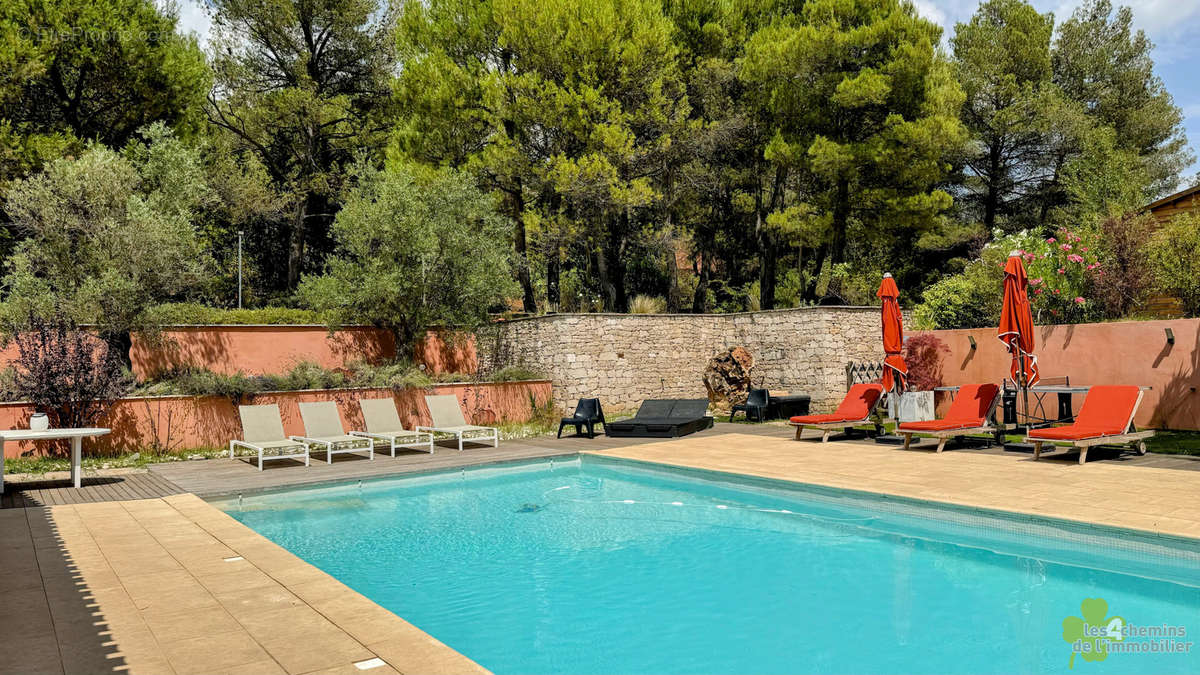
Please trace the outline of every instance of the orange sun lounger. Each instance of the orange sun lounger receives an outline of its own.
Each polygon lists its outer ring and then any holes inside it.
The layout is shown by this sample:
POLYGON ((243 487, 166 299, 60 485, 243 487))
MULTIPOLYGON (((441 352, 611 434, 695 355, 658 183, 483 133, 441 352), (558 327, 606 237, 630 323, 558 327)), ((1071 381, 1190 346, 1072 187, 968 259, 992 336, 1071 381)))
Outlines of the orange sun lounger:
POLYGON ((866 383, 852 386, 834 413, 790 417, 789 424, 796 426, 795 439, 800 441, 803 428, 809 427, 823 430, 822 442, 827 442, 831 433, 837 429, 848 428, 861 424, 870 422, 871 415, 880 401, 884 390, 880 383, 866 383))
POLYGON ((1039 458, 1044 444, 1067 444, 1080 449, 1079 465, 1085 463, 1088 447, 1105 444, 1133 444, 1139 454, 1146 454, 1145 439, 1155 435, 1153 430, 1137 431, 1132 422, 1144 394, 1139 387, 1130 385, 1107 385, 1090 387, 1074 423, 1066 426, 1029 430, 1025 441, 1034 443, 1034 460, 1039 458))
POLYGON ((971 434, 995 433, 996 429, 990 425, 1000 391, 999 386, 994 384, 975 384, 961 386, 946 415, 942 419, 925 421, 904 422, 897 425, 896 432, 905 435, 904 449, 909 449, 914 434, 931 436, 938 439, 937 452, 942 452, 948 440, 955 437, 971 434))

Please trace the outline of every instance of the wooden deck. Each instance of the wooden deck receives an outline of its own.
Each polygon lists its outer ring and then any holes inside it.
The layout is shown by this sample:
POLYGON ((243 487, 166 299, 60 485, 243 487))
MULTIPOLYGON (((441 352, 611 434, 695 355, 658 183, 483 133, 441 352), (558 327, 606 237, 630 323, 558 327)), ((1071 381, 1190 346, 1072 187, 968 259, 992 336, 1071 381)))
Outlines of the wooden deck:
MULTIPOLYGON (((433 454, 410 450, 398 451, 396 459, 385 453, 377 453, 374 460, 369 460, 365 453, 346 453, 334 455, 332 464, 326 463, 324 454, 315 454, 308 468, 299 460, 278 460, 265 462, 263 471, 258 470, 254 458, 220 459, 151 465, 150 470, 186 491, 205 497, 243 493, 340 481, 372 478, 545 457, 574 455, 585 450, 604 450, 672 439, 647 439, 613 438, 600 435, 593 439, 564 435, 561 440, 551 436, 501 442, 498 448, 480 444, 467 444, 461 453, 452 444, 437 445, 433 454)), ((775 433, 784 433, 779 427, 775 427, 775 433)))
POLYGON ((4 495, 0 495, 0 508, 17 508, 145 499, 162 497, 186 492, 168 479, 154 473, 140 472, 119 475, 86 477, 82 479, 80 488, 74 488, 68 479, 6 483, 4 495))

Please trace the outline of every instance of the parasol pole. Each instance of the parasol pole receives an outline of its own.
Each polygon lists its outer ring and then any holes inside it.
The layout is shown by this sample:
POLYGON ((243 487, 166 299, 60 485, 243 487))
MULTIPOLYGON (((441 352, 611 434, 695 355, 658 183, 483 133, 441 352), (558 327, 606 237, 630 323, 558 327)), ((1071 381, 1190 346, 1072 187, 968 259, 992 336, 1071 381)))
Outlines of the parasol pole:
POLYGON ((1029 391, 1028 384, 1028 377, 1026 371, 1026 354, 1022 351, 1020 355, 1020 376, 1023 399, 1023 403, 1026 432, 1031 428, 1030 421, 1030 417, 1028 411, 1028 395, 1029 391))

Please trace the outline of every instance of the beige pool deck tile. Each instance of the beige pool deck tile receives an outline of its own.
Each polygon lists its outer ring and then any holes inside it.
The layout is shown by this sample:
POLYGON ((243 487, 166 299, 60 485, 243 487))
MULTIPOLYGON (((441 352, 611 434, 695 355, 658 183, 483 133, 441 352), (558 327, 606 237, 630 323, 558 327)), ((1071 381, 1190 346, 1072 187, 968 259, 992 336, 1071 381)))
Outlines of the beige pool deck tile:
POLYGON ((352 637, 340 630, 326 618, 307 605, 259 614, 241 621, 249 634, 266 649, 275 660, 290 674, 298 675, 316 670, 374 658, 375 654, 352 637))
POLYGON ((273 660, 268 659, 263 661, 247 664, 242 664, 228 669, 212 671, 211 675, 289 675, 283 667, 273 660))
POLYGON ((215 598, 229 611, 239 617, 274 611, 299 606, 305 603, 277 582, 271 585, 254 588, 233 590, 214 594, 215 598))
POLYGON ((214 634, 169 642, 162 646, 171 665, 179 675, 205 675, 212 672, 231 669, 235 671, 237 666, 269 660, 269 656, 258 643, 241 629, 229 632, 214 634))
POLYGON ((21 612, 0 612, 0 654, 4 654, 1 672, 93 675, 97 673, 288 675, 323 672, 386 675, 393 673, 484 672, 479 666, 193 495, 177 495, 169 499, 54 506, 0 511, 0 564, 6 564, 5 606, 21 606, 21 612), (366 644, 374 641, 390 654, 389 665, 362 671, 353 663, 386 657, 366 644))
MULTIPOLYGON (((0 512, 0 591, 9 606, 22 606, 21 613, 0 613, 0 648, 5 672, 83 674, 101 673, 286 675, 377 675, 487 672, 480 666, 192 494, 180 494, 158 499, 27 508, 0 512), (379 657, 386 665, 360 671, 353 663, 379 657)), ((781 427, 779 437, 724 432, 597 453, 638 460, 1074 520, 1200 538, 1200 514, 1187 505, 1200 502, 1200 484, 1195 473, 1145 467, 1130 469, 1099 461, 1078 466, 1072 458, 1034 462, 1029 456, 899 450, 895 447, 850 441, 825 444, 791 440, 790 430, 781 427)))
POLYGON ((778 437, 730 433, 599 451, 593 454, 678 466, 725 472, 1029 514, 1200 539, 1200 511, 1179 506, 1200 503, 1200 482, 1194 472, 1148 467, 1129 468, 1101 461, 1077 465, 1075 455, 1035 461, 1028 455, 1000 455, 955 451, 940 453, 900 450, 894 446, 849 440, 823 444, 809 437, 795 442, 787 430, 781 429, 778 437))
POLYGON ((227 562, 222 561, 223 568, 206 568, 202 571, 196 571, 197 577, 202 585, 213 593, 227 593, 256 588, 270 587, 278 584, 270 576, 250 564, 236 564, 245 561, 227 562))
MULTIPOLYGON (((416 637, 411 640, 394 639, 367 646, 389 664, 404 673, 455 673, 460 674, 488 672, 473 661, 426 635, 424 640, 416 637)), ((368 674, 373 671, 363 671, 368 674)))
POLYGON ((242 627, 223 607, 210 607, 202 609, 192 609, 168 611, 164 610, 156 610, 148 611, 143 614, 146 623, 160 643, 165 643, 207 635, 237 631, 242 627))

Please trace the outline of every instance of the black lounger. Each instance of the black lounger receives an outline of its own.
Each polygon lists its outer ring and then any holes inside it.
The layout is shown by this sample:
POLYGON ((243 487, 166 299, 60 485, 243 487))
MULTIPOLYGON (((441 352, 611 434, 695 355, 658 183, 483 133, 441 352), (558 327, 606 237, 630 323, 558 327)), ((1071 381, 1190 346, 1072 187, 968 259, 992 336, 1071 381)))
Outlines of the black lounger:
POLYGON ((604 427, 607 435, 615 437, 650 437, 669 438, 687 435, 711 427, 714 419, 706 415, 709 401, 705 399, 661 399, 644 401, 634 418, 608 423, 604 427))

